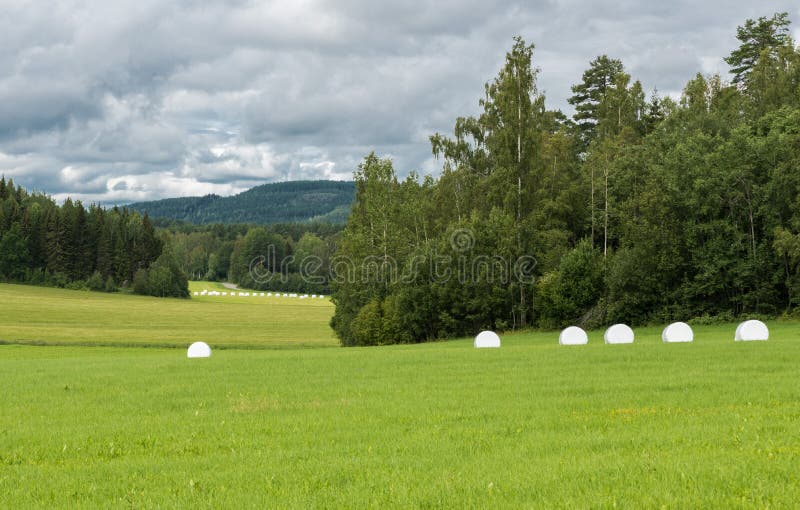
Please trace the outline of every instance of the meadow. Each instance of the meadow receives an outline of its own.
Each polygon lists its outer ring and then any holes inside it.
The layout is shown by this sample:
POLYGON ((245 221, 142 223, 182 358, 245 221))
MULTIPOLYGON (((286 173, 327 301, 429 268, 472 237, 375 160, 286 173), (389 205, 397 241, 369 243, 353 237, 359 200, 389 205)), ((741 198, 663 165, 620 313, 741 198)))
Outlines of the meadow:
MULTIPOLYGON (((145 296, 74 291, 40 287, 0 284, 0 342, 58 345, 159 346, 185 346, 196 340, 202 340, 217 347, 264 348, 338 346, 328 323, 333 312, 333 306, 329 299, 302 300, 289 298, 200 296, 189 299, 157 299, 145 296)), ((202 289, 228 291, 221 284, 210 282, 191 282, 190 292, 202 289)))
MULTIPOLYGON (((800 389, 798 371, 800 326, 795 322, 771 322, 769 342, 733 343, 734 325, 697 326, 694 344, 661 344, 659 327, 638 329, 635 345, 602 345, 602 331, 590 332, 590 345, 574 347, 557 346, 557 332, 532 332, 504 336, 502 349, 475 350, 468 339, 417 345, 366 348, 216 349, 211 358, 187 360, 183 349, 115 347, 0 345, 0 371, 5 391, 0 406, 0 507, 328 508, 782 508, 794 506, 800 497, 800 389)), ((4 311, 0 336, 23 321, 4 311)), ((110 334, 92 333, 92 338, 118 338, 112 319, 102 319, 110 334)), ((180 323, 200 314, 186 313, 175 320, 177 329, 202 327, 180 323)), ((123 296, 109 296, 123 307, 143 306, 123 296)), ((214 304, 211 298, 181 304, 202 309, 214 304)), ((36 292, 35 288, 2 286, 0 292, 36 292)), ((237 304, 232 300, 223 304, 234 315, 241 306, 272 306, 237 304)), ((307 345, 329 345, 314 337, 307 345)), ((271 346, 264 325, 263 347, 271 346)), ((276 337, 274 346, 285 347, 285 340, 276 337)))

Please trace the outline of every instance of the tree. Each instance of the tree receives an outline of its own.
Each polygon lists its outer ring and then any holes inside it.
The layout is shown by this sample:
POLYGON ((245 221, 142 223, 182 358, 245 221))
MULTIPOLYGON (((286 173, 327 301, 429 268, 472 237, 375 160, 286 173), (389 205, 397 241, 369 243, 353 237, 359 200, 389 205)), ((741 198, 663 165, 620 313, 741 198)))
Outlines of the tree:
MULTIPOLYGON (((157 297, 170 297, 189 298, 188 279, 181 269, 173 253, 167 246, 159 257, 145 274, 148 283, 144 284, 145 276, 141 276, 142 280, 139 290, 137 290, 136 276, 134 280, 134 292, 139 293, 145 293, 157 297)), ((137 276, 143 270, 138 270, 137 276)))
POLYGON ((582 317, 600 298, 604 290, 602 257, 587 239, 580 243, 563 258, 557 270, 544 275, 537 285, 539 322, 540 326, 551 328, 560 328, 580 322, 582 317))
POLYGON ((301 276, 312 288, 316 288, 318 292, 327 284, 328 270, 330 263, 329 251, 326 242, 318 236, 310 232, 306 232, 300 239, 295 246, 294 254, 296 267, 301 276))
POLYGON ((736 37, 742 44, 723 60, 731 66, 730 73, 734 75, 733 83, 747 85, 750 77, 751 71, 761 57, 775 56, 779 48, 790 43, 788 12, 776 13, 770 18, 760 16, 757 20, 747 19, 745 24, 737 28, 736 37))
POLYGON ((600 119, 607 116, 603 109, 608 91, 614 86, 618 74, 625 72, 622 62, 617 59, 612 59, 605 55, 600 55, 590 62, 590 67, 583 73, 581 83, 572 86, 573 95, 568 99, 569 104, 575 106, 575 113, 573 117, 578 127, 583 148, 586 148, 596 135, 596 130, 600 119))
MULTIPOLYGON (((544 97, 538 93, 536 82, 538 71, 533 64, 533 45, 516 36, 512 49, 506 55, 505 65, 494 80, 486 84, 484 98, 479 103, 483 111, 478 118, 461 118, 456 121, 454 140, 438 134, 430 138, 434 154, 445 159, 445 174, 442 181, 452 181, 452 189, 455 195, 458 221, 465 221, 468 214, 486 214, 495 207, 513 218, 514 228, 509 234, 516 242, 510 257, 516 259, 534 250, 538 240, 535 234, 544 230, 543 226, 527 221, 530 212, 545 194, 541 185, 543 170, 541 151, 543 132, 550 127, 544 106, 544 97)), ((528 297, 533 288, 514 282, 507 288, 515 294, 514 326, 525 327, 531 306, 528 297)))
POLYGON ((0 275, 10 280, 20 280, 24 277, 27 267, 28 255, 27 240, 23 237, 21 228, 19 223, 15 222, 11 226, 9 230, 4 233, 0 239, 0 275))
POLYGON ((133 280, 133 293, 141 295, 148 295, 151 293, 150 288, 149 274, 147 269, 142 268, 136 271, 133 280))
POLYGON ((800 106, 800 48, 795 48, 790 42, 772 51, 763 51, 761 57, 751 69, 748 77, 746 93, 750 101, 751 117, 756 118, 761 117, 767 113, 788 105, 800 106))
POLYGON ((69 230, 71 237, 68 243, 70 250, 68 254, 68 269, 71 279, 76 280, 86 279, 93 271, 96 258, 95 253, 92 247, 91 231, 87 222, 86 211, 79 200, 67 214, 71 213, 71 223, 69 230))

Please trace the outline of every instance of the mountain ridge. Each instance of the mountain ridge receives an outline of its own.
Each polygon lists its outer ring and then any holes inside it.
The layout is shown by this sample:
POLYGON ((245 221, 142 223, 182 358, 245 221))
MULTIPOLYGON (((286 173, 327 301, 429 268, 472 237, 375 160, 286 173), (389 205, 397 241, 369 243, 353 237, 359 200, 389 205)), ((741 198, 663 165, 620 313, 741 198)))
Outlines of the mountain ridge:
POLYGON ((244 191, 238 194, 226 197, 212 194, 202 196, 169 198, 159 200, 133 203, 125 207, 154 218, 174 220, 197 224, 222 223, 226 224, 239 223, 264 224, 289 223, 299 223, 317 221, 340 224, 346 222, 355 192, 355 185, 353 181, 302 180, 263 184, 244 191))

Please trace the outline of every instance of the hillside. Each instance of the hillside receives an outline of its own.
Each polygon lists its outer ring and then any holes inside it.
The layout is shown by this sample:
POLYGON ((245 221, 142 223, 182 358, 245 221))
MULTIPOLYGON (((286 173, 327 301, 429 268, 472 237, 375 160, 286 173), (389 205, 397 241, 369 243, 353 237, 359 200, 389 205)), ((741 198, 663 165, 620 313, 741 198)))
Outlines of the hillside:
POLYGON ((201 197, 186 197, 165 199, 156 201, 134 203, 126 206, 141 213, 145 213, 154 218, 168 218, 196 224, 221 223, 245 223, 266 224, 313 221, 324 221, 334 223, 345 223, 354 194, 354 183, 338 181, 293 181, 261 185, 234 196, 224 197, 216 195, 208 195, 201 197))

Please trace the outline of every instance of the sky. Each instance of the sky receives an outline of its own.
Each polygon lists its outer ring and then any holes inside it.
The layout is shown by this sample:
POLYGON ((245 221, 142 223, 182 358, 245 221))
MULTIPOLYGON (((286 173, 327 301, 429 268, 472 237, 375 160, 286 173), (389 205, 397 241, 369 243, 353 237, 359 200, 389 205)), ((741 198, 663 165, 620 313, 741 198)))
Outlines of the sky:
POLYGON ((437 174, 442 163, 432 158, 428 136, 437 132, 450 135, 457 116, 477 115, 484 84, 497 74, 516 34, 535 44, 534 65, 539 68, 538 89, 545 94, 547 107, 571 113, 567 98, 591 59, 602 53, 622 60, 627 72, 648 90, 678 97, 685 83, 698 72, 728 74, 723 59, 736 47, 735 28, 749 18, 789 11, 795 40, 800 40, 800 8, 795 1, 713 1, 550 0, 502 3, 466 0, 378 2, 371 0, 307 1, 238 1, 64 0, 55 2, 0 0, 0 173, 29 189, 46 192, 60 200, 69 197, 108 205, 178 196, 231 195, 262 183, 302 179, 349 179, 361 159, 370 152, 393 159, 397 173, 437 174))

